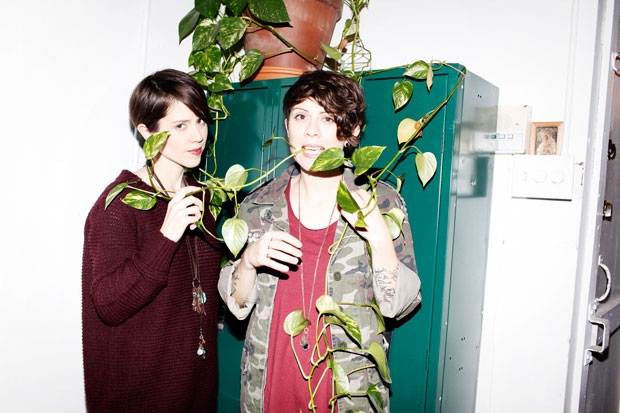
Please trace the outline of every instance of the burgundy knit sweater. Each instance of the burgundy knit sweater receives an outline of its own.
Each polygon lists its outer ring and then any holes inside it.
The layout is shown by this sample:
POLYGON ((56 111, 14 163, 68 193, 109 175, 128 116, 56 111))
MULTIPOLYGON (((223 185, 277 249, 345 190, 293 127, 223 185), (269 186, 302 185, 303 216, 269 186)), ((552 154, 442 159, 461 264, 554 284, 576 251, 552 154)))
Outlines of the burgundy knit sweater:
MULTIPOLYGON (((217 322, 219 303, 216 289, 221 259, 219 242, 197 230, 187 232, 178 243, 165 238, 160 231, 167 208, 167 201, 158 200, 155 207, 148 211, 137 210, 120 202, 127 191, 120 194, 108 208, 104 209, 106 194, 120 182, 133 182, 134 186, 151 189, 134 174, 125 170, 106 188, 89 213, 85 224, 82 277, 83 354, 87 410, 92 413, 103 412, 215 412, 217 399, 217 322), (193 249, 197 246, 200 281, 207 296, 206 315, 202 317, 203 336, 205 340, 206 360, 202 360, 196 353, 199 345, 200 317, 192 308, 192 269, 186 238, 193 249)), ((215 223, 208 212, 204 218, 206 228, 215 234, 215 223)))

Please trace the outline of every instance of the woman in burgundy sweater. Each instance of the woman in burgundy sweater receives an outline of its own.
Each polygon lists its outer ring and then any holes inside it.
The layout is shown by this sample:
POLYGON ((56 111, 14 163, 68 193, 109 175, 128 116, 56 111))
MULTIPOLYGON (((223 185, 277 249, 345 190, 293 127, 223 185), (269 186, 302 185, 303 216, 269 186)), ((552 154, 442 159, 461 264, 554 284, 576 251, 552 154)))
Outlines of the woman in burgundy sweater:
MULTIPOLYGON (((207 140, 209 112, 203 88, 189 75, 175 70, 163 70, 146 77, 134 90, 130 100, 131 122, 145 139, 160 131, 170 131, 162 152, 144 167, 134 172, 124 170, 103 192, 92 208, 85 223, 82 278, 83 351, 86 401, 88 412, 215 412, 217 397, 217 350, 216 345, 218 302, 217 286, 221 256, 219 243, 195 227, 204 207, 201 192, 188 196, 199 185, 184 172, 198 166, 207 140), (126 189, 105 208, 106 197, 111 189, 122 182, 147 191, 158 190, 169 195, 170 201, 159 199, 151 210, 138 210, 122 202, 126 189)), ((215 234, 215 222, 207 212, 202 221, 209 231, 215 234)))

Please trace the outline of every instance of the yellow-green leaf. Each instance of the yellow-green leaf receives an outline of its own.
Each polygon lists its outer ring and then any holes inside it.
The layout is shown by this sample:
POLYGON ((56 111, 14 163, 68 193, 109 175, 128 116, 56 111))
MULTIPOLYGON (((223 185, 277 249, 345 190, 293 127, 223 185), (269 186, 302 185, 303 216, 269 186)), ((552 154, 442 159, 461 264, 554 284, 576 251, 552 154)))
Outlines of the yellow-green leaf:
POLYGON ((392 208, 390 211, 383 213, 384 219, 388 227, 392 239, 396 239, 402 231, 402 227, 405 217, 404 213, 401 209, 397 208, 392 208))
POLYGON ((238 189, 244 185, 247 181, 248 173, 246 169, 242 166, 238 164, 230 166, 226 173, 224 183, 225 186, 234 188, 238 189))
POLYGON ((434 75, 433 74, 433 70, 429 70, 427 76, 426 81, 427 89, 430 91, 431 88, 433 83, 433 79, 434 75))
POLYGON ((246 222, 238 218, 229 218, 222 224, 222 235, 226 245, 235 258, 243 248, 247 241, 248 237, 248 227, 246 222))
POLYGON ((348 377, 344 369, 332 359, 328 359, 328 366, 332 371, 332 376, 335 386, 335 394, 341 396, 350 395, 350 385, 348 377))
POLYGON ((157 133, 153 134, 147 138, 144 144, 143 149, 145 156, 146 160, 150 160, 156 157, 161 151, 165 145, 168 137, 169 131, 162 131, 157 133))
POLYGON ((315 160, 312 165, 310 169, 312 171, 329 171, 338 168, 344 164, 344 151, 339 148, 333 147, 327 149, 320 154, 315 160))
POLYGON ((395 83, 392 90, 392 96, 394 109, 397 110, 404 106, 411 98, 413 91, 413 84, 407 80, 402 80, 395 83))
POLYGON ((378 370, 383 379, 387 384, 392 382, 385 352, 383 348, 380 344, 376 342, 372 342, 369 347, 367 351, 372 357, 374 360, 378 370))
POLYGON ((370 145, 372 146, 367 146, 358 148, 352 153, 351 162, 356 166, 354 173, 357 177, 367 172, 374 164, 381 155, 386 146, 374 146, 370 145))
POLYGON ((106 200, 104 209, 108 209, 107 208, 116 197, 116 196, 124 190, 128 185, 128 183, 120 183, 110 190, 106 197, 106 200))
POLYGON ((350 213, 354 213, 360 209, 357 203, 344 183, 340 181, 337 193, 337 201, 339 206, 343 210, 350 213))
POLYGON ((397 131, 398 143, 403 144, 407 142, 418 134, 423 123, 410 118, 404 118, 399 124, 397 131))
POLYGON ((156 204, 156 200, 155 196, 146 193, 140 190, 133 190, 126 195, 122 200, 122 202, 136 209, 143 210, 150 210, 156 204))
POLYGON ((366 393, 368 394, 370 402, 371 402, 372 406, 374 406, 374 411, 378 412, 383 410, 383 400, 382 395, 378 388, 377 388, 375 384, 371 384, 368 388, 366 393))
POLYGON ((430 152, 423 153, 417 153, 415 158, 415 162, 419 178, 421 182, 423 187, 431 180, 435 173, 437 168, 437 162, 436 158, 434 154, 430 152))
POLYGON ((295 310, 287 315, 282 326, 287 334, 293 337, 298 335, 307 327, 312 323, 303 316, 302 310, 295 310))
POLYGON ((404 76, 410 77, 417 80, 423 80, 427 79, 429 70, 431 72, 429 64, 421 60, 419 60, 409 65, 405 71, 404 76))

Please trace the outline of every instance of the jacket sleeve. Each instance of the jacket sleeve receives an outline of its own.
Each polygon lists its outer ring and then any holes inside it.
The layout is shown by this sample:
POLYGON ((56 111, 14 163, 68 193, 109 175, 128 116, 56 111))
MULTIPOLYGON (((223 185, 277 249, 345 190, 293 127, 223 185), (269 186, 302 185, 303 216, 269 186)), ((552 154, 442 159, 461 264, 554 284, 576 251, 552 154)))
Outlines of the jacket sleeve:
MULTIPOLYGON (((384 211, 394 208, 398 208, 402 210, 405 216, 400 235, 393 241, 395 250, 400 263, 399 265, 394 297, 391 301, 384 300, 380 297, 377 297, 377 303, 383 315, 389 318, 401 319, 411 313, 421 303, 421 283, 417 271, 415 259, 413 240, 405 203, 401 196, 393 189, 385 184, 381 183, 378 187, 384 195, 381 208, 384 211)), ((373 288, 376 292, 380 290, 375 285, 376 280, 373 276, 373 288)))
POLYGON ((233 261, 235 262, 230 262, 220 271, 220 275, 218 283, 218 292, 232 314, 237 318, 241 320, 246 319, 251 312, 256 302, 257 290, 257 283, 255 283, 254 287, 247 298, 244 306, 240 307, 236 300, 232 296, 232 281, 233 275, 240 260, 233 261))

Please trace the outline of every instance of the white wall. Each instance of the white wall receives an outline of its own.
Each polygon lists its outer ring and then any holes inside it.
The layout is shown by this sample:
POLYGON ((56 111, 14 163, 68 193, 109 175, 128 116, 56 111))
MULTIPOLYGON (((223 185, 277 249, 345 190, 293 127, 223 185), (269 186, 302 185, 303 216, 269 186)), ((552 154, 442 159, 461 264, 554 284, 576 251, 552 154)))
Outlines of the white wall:
MULTIPOLYGON (((187 42, 177 46, 177 22, 193 6, 193 0, 108 0, 65 0, 54 3, 35 1, 0 3, 0 37, 2 93, 3 157, 0 167, 4 192, 0 217, 4 242, 0 250, 0 410, 16 412, 52 411, 75 412, 84 411, 81 362, 80 279, 83 223, 88 210, 105 185, 123 168, 134 169, 140 164, 140 152, 128 126, 127 101, 132 88, 145 75, 166 66, 186 70, 187 42)), ((587 117, 588 70, 595 26, 590 15, 598 3, 594 0, 524 0, 507 3, 494 0, 445 0, 429 2, 407 0, 375 0, 364 14, 362 31, 366 45, 373 51, 373 68, 383 68, 429 58, 461 63, 500 88, 500 105, 530 105, 533 109, 532 121, 566 121, 564 152, 583 160, 587 117)), ((560 412, 563 406, 580 204, 579 192, 573 202, 520 200, 510 198, 511 156, 503 155, 497 159, 477 410, 481 413, 560 412)))

